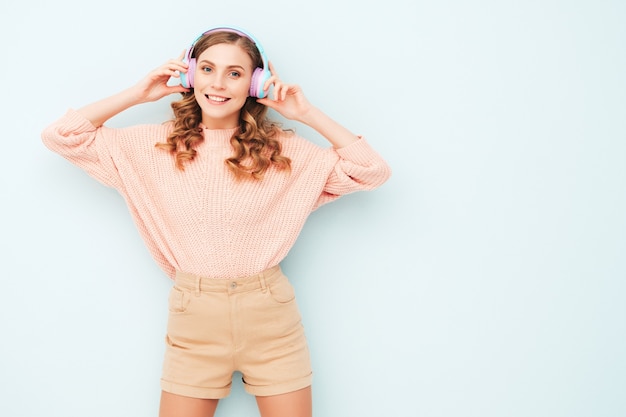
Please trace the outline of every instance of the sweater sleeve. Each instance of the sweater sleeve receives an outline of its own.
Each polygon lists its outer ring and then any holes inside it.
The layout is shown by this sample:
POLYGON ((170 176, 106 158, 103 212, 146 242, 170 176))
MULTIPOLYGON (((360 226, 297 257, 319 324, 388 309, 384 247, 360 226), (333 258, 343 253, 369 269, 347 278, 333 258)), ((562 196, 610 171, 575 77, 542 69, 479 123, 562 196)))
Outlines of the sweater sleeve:
POLYGON ((322 205, 334 200, 343 195, 358 191, 365 191, 372 190, 380 186, 390 178, 391 174, 391 169, 384 159, 374 150, 364 138, 360 137, 357 141, 345 147, 334 150, 339 157, 330 174, 322 194, 317 203, 316 208, 322 205))
POLYGON ((83 169, 90 175, 107 186, 117 188, 119 184, 119 176, 111 154, 102 128, 96 128, 90 121, 74 110, 70 109, 66 114, 42 131, 42 141, 46 147, 62 156, 75 165, 83 169))

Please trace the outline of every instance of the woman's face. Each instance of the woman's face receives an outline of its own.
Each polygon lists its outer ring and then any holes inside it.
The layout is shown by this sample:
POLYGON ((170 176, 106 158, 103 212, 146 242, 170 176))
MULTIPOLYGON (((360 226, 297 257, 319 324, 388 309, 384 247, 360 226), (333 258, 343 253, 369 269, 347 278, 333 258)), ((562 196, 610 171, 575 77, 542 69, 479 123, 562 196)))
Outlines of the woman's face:
POLYGON ((203 51, 197 59, 197 65, 194 76, 194 95, 202 111, 202 122, 205 127, 212 129, 225 129, 237 127, 239 123, 239 113, 249 95, 249 91, 253 70, 252 58, 240 47, 232 44, 221 43, 214 45, 203 51))

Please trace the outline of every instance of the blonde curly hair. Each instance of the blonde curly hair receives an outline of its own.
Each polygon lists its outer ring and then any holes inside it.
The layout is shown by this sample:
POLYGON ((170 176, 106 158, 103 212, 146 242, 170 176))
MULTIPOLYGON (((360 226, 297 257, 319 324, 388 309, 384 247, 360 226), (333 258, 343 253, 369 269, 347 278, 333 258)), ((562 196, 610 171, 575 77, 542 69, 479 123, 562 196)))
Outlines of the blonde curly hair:
MULTIPOLYGON (((282 150, 281 144, 276 138, 283 130, 279 124, 268 119, 266 106, 256 102, 256 98, 248 97, 240 113, 238 130, 233 134, 230 142, 234 151, 231 157, 224 162, 237 179, 262 179, 268 168, 272 165, 279 169, 289 171, 291 167, 291 159, 281 154, 282 150)), ((176 168, 184 170, 186 164, 193 161, 197 153, 195 147, 204 140, 200 126, 202 119, 201 109, 196 100, 193 91, 182 93, 182 99, 171 104, 174 115, 173 128, 166 141, 157 143, 155 147, 168 151, 174 155, 176 168)), ((254 67, 263 67, 262 59, 256 45, 248 38, 233 32, 221 31, 211 33, 198 40, 194 46, 193 56, 197 57, 213 45, 224 43, 238 45, 251 57, 254 67)))

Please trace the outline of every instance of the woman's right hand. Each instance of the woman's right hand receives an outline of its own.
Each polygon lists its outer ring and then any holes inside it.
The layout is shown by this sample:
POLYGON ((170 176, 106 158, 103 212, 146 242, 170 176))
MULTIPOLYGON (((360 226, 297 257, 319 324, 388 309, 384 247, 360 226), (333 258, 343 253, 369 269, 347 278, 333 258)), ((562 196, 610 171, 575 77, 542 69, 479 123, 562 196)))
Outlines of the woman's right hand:
POLYGON ((180 78, 180 72, 186 73, 188 69, 188 65, 182 61, 185 51, 176 59, 172 59, 150 72, 146 77, 136 84, 133 88, 135 92, 137 100, 141 102, 149 102, 156 101, 170 94, 186 92, 191 90, 179 84, 175 85, 168 85, 169 78, 180 78))

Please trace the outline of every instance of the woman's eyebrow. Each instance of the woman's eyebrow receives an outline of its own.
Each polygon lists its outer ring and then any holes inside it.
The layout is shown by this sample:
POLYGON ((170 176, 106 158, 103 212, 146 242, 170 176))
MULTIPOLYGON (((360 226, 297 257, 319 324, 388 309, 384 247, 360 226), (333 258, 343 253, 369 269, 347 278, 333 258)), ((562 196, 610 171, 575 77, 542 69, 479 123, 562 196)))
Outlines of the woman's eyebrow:
MULTIPOLYGON (((226 67, 226 68, 231 69, 237 69, 244 70, 246 69, 242 66, 237 64, 232 64, 227 66, 226 67)), ((204 59, 199 62, 200 63, 204 63, 208 64, 212 66, 217 66, 216 64, 208 60, 204 59)))

